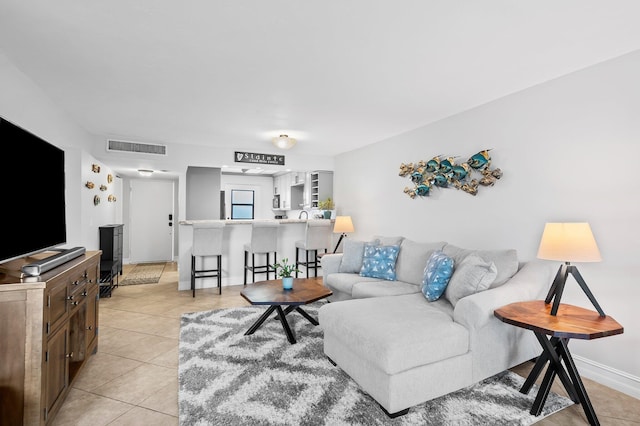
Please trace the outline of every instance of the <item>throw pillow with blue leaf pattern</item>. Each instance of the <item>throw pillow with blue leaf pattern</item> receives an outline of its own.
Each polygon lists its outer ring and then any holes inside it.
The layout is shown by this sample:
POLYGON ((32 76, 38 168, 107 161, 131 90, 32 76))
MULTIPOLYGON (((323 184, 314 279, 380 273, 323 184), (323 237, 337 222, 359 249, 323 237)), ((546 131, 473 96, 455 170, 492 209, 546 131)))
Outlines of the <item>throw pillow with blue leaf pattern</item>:
POLYGON ((378 278, 392 281, 396 281, 396 269, 395 269, 397 257, 400 249, 399 245, 380 246, 375 244, 365 244, 364 250, 364 254, 360 276, 378 278))
POLYGON ((453 271, 454 263, 453 259, 441 251, 435 251, 430 257, 425 268, 422 286, 422 292, 429 302, 437 301, 443 294, 452 275, 453 271))

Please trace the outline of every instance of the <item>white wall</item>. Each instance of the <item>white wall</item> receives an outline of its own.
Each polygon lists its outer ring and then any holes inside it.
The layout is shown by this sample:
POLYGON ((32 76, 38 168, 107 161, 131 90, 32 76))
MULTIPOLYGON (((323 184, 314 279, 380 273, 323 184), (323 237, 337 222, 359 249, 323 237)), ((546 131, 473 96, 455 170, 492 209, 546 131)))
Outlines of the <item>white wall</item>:
MULTIPOLYGON (((545 222, 589 221, 603 256, 602 263, 577 265, 604 311, 626 327, 624 334, 590 341, 572 340, 571 347, 586 375, 640 398, 640 335, 637 302, 640 298, 638 258, 640 254, 640 186, 636 184, 640 146, 640 52, 636 52, 515 94, 441 121, 340 156, 336 160, 334 191, 338 214, 352 215, 357 238, 367 238, 374 234, 403 235, 419 241, 443 240, 469 248, 517 248, 521 260, 534 259, 545 222), (493 187, 481 187, 476 197, 454 189, 436 189, 431 196, 412 200, 402 191, 405 186, 413 187, 409 179, 398 176, 400 164, 428 160, 437 154, 460 156, 462 161, 484 148, 492 148, 493 165, 504 170, 504 177, 493 187)), ((592 305, 571 278, 561 301, 587 307, 592 305)))
POLYGON ((186 178, 187 181, 186 196, 187 207, 186 210, 186 218, 189 220, 202 220, 219 219, 220 213, 221 168, 201 167, 188 166, 186 178))
MULTIPOLYGON (((113 173, 100 162, 86 152, 86 147, 92 146, 96 138, 78 126, 59 108, 28 78, 23 74, 0 51, 0 116, 29 131, 65 151, 66 214, 67 232, 67 247, 83 246, 88 250, 98 250, 98 226, 107 223, 112 223, 117 218, 119 203, 107 203, 106 196, 102 197, 102 203, 96 207, 93 203, 94 192, 99 190, 100 183, 95 190, 86 189, 85 184, 91 171, 91 164, 96 163, 102 165, 101 182, 106 180, 106 173, 113 173)), ((113 188, 110 184, 110 189, 116 190, 117 182, 113 188)))
POLYGON ((221 181, 221 188, 225 191, 226 205, 226 218, 230 218, 231 214, 231 199, 230 197, 232 189, 249 190, 254 190, 254 219, 274 219, 274 213, 272 209, 273 191, 273 177, 269 176, 249 175, 242 175, 222 174, 221 181))
POLYGON ((74 177, 72 185, 79 189, 80 196, 78 200, 79 204, 75 202, 70 203, 67 199, 68 210, 79 206, 81 213, 81 219, 80 226, 67 225, 68 230, 82 232, 82 239, 84 247, 99 247, 99 227, 107 224, 121 223, 121 215, 122 207, 125 201, 123 196, 122 181, 109 167, 103 164, 90 155, 83 152, 81 156, 80 168, 77 162, 70 166, 79 171, 80 179, 74 177), (85 184, 90 181, 95 184, 91 190, 85 184), (99 167, 99 172, 92 171, 94 163, 99 167), (94 199, 96 195, 101 200, 96 205, 94 199), (109 201, 109 195, 115 196, 115 201, 109 201), (112 175, 112 182, 108 183, 108 175, 112 175), (106 190, 99 189, 103 184, 106 190))

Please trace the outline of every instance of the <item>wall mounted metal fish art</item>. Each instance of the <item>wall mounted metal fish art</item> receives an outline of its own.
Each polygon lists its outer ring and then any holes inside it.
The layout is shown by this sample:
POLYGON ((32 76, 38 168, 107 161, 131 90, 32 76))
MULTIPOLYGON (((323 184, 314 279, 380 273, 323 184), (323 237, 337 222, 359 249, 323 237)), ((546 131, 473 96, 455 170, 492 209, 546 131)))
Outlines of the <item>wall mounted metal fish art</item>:
POLYGON ((492 186, 504 175, 500 168, 491 169, 491 158, 489 154, 490 149, 485 149, 473 155, 465 162, 457 164, 455 159, 459 157, 445 157, 441 155, 435 156, 426 162, 422 160, 416 163, 402 163, 400 166, 399 177, 409 177, 414 186, 413 188, 405 187, 404 192, 412 198, 428 196, 431 192, 431 187, 447 188, 452 187, 472 195, 476 195, 480 186, 492 186))

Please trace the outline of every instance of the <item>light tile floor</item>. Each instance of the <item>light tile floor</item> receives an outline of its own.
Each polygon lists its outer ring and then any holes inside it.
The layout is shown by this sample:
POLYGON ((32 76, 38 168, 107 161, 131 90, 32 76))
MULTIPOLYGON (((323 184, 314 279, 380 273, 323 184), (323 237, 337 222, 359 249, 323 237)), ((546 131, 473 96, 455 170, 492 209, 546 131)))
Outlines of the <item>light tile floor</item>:
MULTIPOLYGON (((190 292, 177 290, 178 276, 176 263, 168 263, 158 284, 123 286, 114 289, 112 296, 100 299, 100 320, 98 353, 92 356, 78 377, 53 423, 54 426, 82 425, 94 426, 109 425, 178 425, 178 385, 177 376, 180 317, 183 313, 249 305, 239 294, 243 286, 224 287, 221 295, 214 289, 197 290, 195 299, 190 292)), ((584 378, 587 390, 602 425, 640 425, 640 401, 584 378)), ((580 405, 574 405, 540 421, 539 425, 588 425, 580 405)), ((533 363, 526 363, 512 370, 526 377, 533 363)), ((566 395, 560 384, 554 382, 553 391, 566 395)), ((125 265, 122 280, 134 265, 125 265)))

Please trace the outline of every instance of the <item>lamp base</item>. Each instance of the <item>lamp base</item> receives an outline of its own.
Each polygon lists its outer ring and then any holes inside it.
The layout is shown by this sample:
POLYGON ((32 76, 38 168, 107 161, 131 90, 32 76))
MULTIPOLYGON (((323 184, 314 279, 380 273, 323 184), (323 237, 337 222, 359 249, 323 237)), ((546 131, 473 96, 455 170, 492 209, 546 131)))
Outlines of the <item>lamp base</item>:
POLYGON ((544 302, 548 305, 553 299, 553 305, 551 311, 551 315, 556 316, 566 281, 569 274, 573 275, 575 279, 598 312, 601 317, 605 317, 606 315, 600 306, 576 267, 567 262, 565 264, 561 265, 551 286, 544 302))
POLYGON ((342 233, 334 249, 333 253, 335 254, 342 240, 346 235, 346 233, 342 233))

